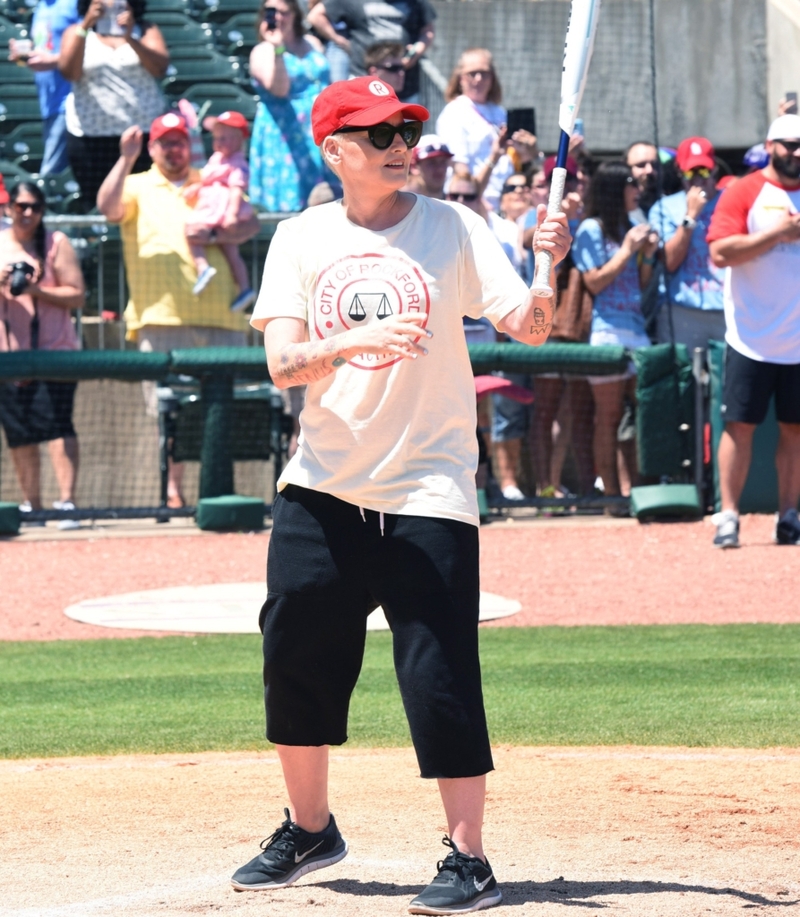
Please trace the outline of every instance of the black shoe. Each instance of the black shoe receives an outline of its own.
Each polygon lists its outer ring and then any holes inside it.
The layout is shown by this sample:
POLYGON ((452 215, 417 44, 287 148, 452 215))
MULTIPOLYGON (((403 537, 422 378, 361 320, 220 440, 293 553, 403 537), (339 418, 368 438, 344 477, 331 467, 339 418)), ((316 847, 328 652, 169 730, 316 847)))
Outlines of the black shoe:
POLYGON ((410 914, 443 915, 468 913, 498 905, 503 899, 489 864, 476 857, 471 857, 461 853, 451 839, 445 836, 441 842, 453 850, 443 861, 438 862, 438 874, 427 888, 410 903, 408 910, 410 914))
POLYGON ((796 510, 790 509, 780 518, 776 525, 775 536, 776 543, 780 545, 791 545, 800 546, 800 519, 796 510))
POLYGON ((284 809, 286 820, 261 846, 263 852, 235 872, 231 880, 232 887, 238 891, 282 888, 290 885, 307 873, 324 868, 342 860, 347 854, 348 848, 337 827, 332 814, 328 826, 321 832, 311 834, 292 822, 289 810, 284 809))

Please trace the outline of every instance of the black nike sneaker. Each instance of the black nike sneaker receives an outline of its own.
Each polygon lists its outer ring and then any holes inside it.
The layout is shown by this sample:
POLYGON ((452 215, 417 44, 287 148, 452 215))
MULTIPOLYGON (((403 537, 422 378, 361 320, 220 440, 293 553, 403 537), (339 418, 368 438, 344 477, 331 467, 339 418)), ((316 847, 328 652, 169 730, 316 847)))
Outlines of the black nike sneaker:
POLYGON ((477 857, 470 857, 460 852, 454 842, 446 836, 441 843, 451 848, 451 853, 437 865, 438 874, 422 893, 412 900, 408 909, 409 914, 444 915, 469 913, 498 905, 503 899, 489 863, 477 857))
POLYGON ((339 862, 347 855, 348 848, 337 827, 332 814, 328 825, 323 831, 316 833, 307 832, 291 821, 289 809, 283 809, 286 819, 278 829, 261 844, 262 852, 248 863, 237 870, 232 877, 231 884, 235 890, 239 891, 283 888, 292 884, 304 875, 339 862))

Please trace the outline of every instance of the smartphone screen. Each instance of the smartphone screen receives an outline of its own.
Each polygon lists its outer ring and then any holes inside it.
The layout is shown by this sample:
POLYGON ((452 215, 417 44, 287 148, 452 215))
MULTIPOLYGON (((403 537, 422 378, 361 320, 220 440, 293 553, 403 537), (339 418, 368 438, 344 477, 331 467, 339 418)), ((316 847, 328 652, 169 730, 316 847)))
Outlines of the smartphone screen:
POLYGON ((518 108, 516 109, 509 109, 507 113, 507 131, 509 138, 518 130, 525 130, 535 135, 536 131, 535 118, 535 108, 518 108))
POLYGON ((264 11, 264 20, 268 30, 275 30, 277 23, 276 8, 272 7, 267 7, 264 11))

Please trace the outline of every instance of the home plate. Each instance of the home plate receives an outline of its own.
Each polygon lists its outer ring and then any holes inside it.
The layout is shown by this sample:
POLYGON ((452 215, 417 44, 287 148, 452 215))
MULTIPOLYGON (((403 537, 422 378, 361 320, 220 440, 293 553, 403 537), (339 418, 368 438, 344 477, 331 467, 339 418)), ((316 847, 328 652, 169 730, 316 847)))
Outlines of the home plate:
MULTIPOLYGON (((258 615, 265 598, 265 585, 261 583, 234 583, 200 586, 185 586, 129 593, 84 601, 64 609, 66 616, 80 622, 115 628, 196 633, 258 633, 258 615)), ((519 602, 490 593, 480 592, 480 620, 485 621, 514 615, 522 609, 519 602)), ((367 626, 369 630, 389 629, 382 609, 378 608, 369 616, 367 626)))

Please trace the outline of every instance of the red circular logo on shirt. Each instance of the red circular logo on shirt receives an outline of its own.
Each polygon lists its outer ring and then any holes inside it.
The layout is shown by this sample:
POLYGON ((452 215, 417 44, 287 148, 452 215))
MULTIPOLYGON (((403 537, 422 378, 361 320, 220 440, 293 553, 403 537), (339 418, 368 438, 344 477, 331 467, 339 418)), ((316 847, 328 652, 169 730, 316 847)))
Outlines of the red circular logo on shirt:
MULTIPOLYGON (((365 326, 401 314, 430 314, 430 297, 428 288, 419 269, 414 263, 396 255, 384 255, 376 253, 350 256, 340 259, 320 272, 313 300, 313 326, 318 339, 324 339, 351 329, 365 326)), ((403 358, 393 353, 378 354, 364 353, 355 356, 348 363, 355 368, 373 370, 387 368, 403 358)))

